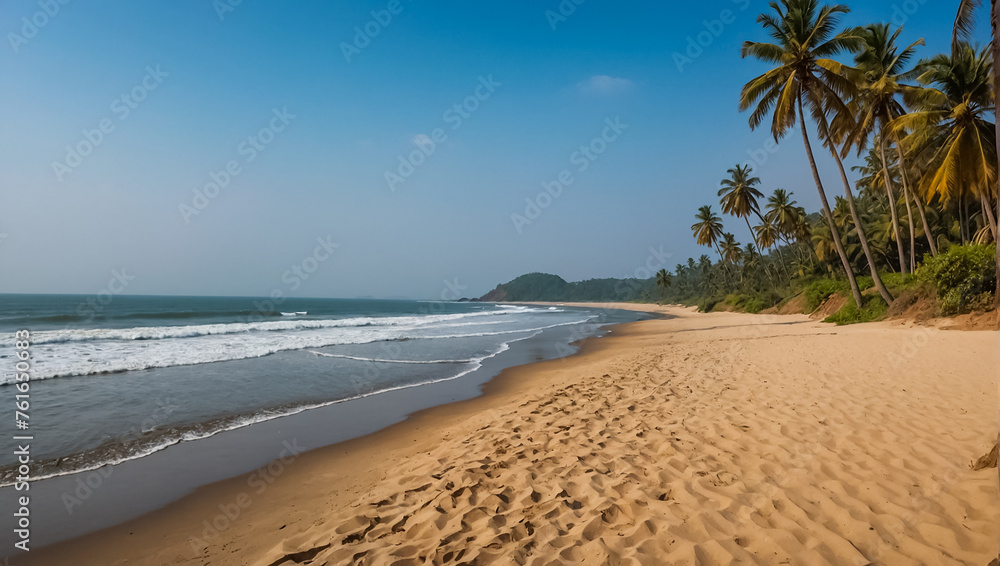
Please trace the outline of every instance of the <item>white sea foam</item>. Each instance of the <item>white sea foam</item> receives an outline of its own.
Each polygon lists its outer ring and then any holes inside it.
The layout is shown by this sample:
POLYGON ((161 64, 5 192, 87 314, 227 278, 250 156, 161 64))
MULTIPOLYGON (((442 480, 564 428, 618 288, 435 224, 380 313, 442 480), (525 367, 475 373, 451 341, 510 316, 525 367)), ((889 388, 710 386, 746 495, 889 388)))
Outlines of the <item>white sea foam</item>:
MULTIPOLYGON (((198 325, 137 327, 120 329, 67 329, 35 332, 32 336, 32 344, 103 340, 153 340, 263 331, 289 331, 332 328, 375 326, 421 326, 476 317, 506 315, 511 313, 503 311, 478 311, 476 312, 439 315, 382 317, 358 317, 338 319, 312 320, 288 320, 236 323, 226 323, 198 325)), ((3 345, 13 344, 8 337, 3 345)))
MULTIPOLYGON (((146 340, 136 338, 79 340, 35 342, 32 352, 34 363, 30 379, 41 380, 62 377, 83 376, 256 358, 284 351, 395 340, 420 339, 447 339, 512 335, 542 331, 551 328, 587 322, 593 317, 583 316, 559 323, 509 328, 490 331, 489 327, 506 321, 483 320, 479 325, 452 315, 434 315, 423 317, 396 317, 381 320, 380 324, 358 324, 361 318, 326 321, 296 321, 304 323, 339 323, 334 325, 297 326, 291 320, 292 326, 240 331, 206 332, 205 326, 234 326, 230 325, 204 325, 192 333, 189 327, 154 327, 130 330, 150 332, 156 329, 177 329, 172 335, 146 340), (454 327, 469 327, 469 331, 453 332, 454 327), (350 319, 354 325, 344 324, 350 319)), ((14 375, 0 375, 0 386, 14 383, 14 375)), ((102 330, 98 332, 122 333, 122 330, 102 330)))

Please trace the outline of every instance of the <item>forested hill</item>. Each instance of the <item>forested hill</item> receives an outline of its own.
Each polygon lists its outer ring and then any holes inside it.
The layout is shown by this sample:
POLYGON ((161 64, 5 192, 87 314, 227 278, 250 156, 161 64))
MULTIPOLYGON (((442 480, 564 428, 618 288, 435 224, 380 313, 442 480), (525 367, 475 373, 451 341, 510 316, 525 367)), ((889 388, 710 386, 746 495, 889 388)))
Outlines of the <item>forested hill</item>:
POLYGON ((537 273, 531 273, 519 277, 505 284, 501 284, 478 300, 486 302, 521 301, 590 302, 634 301, 655 302, 657 296, 656 279, 593 279, 580 282, 568 282, 556 275, 537 273))

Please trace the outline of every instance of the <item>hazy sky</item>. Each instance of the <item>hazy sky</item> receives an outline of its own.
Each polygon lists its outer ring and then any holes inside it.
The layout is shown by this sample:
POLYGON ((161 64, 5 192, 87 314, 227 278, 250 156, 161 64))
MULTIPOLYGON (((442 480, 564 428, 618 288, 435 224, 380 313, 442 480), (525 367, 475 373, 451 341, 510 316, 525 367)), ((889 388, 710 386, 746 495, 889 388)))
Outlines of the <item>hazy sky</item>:
MULTIPOLYGON (((695 246, 690 229, 697 206, 718 203, 715 193, 726 169, 757 155, 765 192, 784 187, 811 211, 819 207, 799 136, 790 136, 769 154, 767 131, 751 132, 736 106, 740 87, 765 67, 738 57, 742 40, 766 38, 754 20, 767 3, 749 0, 704 2, 512 1, 285 2, 256 0, 117 1, 5 0, 0 22, 6 40, 0 48, 0 250, 0 292, 98 293, 117 277, 128 294, 266 295, 276 289, 295 296, 438 298, 456 279, 463 295, 476 296, 526 271, 545 271, 571 279, 634 276, 645 264, 671 266, 709 250, 695 246), (545 207, 528 211, 527 198, 545 207)), ((956 1, 855 1, 847 23, 905 22, 904 40, 927 39, 921 57, 947 49, 956 1)), ((829 160, 819 155, 830 194, 842 191, 829 160)), ((727 217, 726 227, 747 242, 743 222, 727 217)))

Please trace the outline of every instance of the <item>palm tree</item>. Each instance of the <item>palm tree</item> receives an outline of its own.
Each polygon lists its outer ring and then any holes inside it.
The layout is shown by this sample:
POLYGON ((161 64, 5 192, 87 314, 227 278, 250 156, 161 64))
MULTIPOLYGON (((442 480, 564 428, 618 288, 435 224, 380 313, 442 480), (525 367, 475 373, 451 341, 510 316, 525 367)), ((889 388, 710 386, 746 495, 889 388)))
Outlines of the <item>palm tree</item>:
POLYGON ((963 43, 953 55, 938 55, 920 64, 921 74, 917 80, 927 87, 906 91, 906 103, 915 110, 892 121, 892 128, 896 131, 905 129, 913 131, 906 141, 911 152, 928 165, 918 187, 927 203, 937 196, 943 203, 957 202, 964 243, 970 238, 968 214, 962 219, 969 197, 979 198, 987 218, 995 233, 996 221, 989 203, 994 195, 997 179, 996 131, 986 118, 994 108, 992 85, 992 62, 987 50, 978 51, 963 43))
POLYGON ((791 194, 783 189, 776 189, 773 194, 769 197, 764 218, 766 222, 774 223, 778 227, 780 235, 788 243, 788 238, 794 234, 800 221, 799 211, 796 205, 796 201, 790 199, 791 194))
POLYGON ((762 248, 767 249, 774 247, 777 243, 780 233, 776 223, 764 220, 765 222, 753 228, 756 243, 762 248))
MULTIPOLYGON (((971 40, 975 22, 974 17, 976 11, 982 7, 982 0, 960 0, 956 17, 953 28, 952 47, 953 54, 958 53, 962 41, 967 42, 971 40)), ((1000 26, 1000 7, 995 0, 991 0, 990 5, 991 41, 991 55, 994 69, 1000 69, 1000 45, 998 45, 998 26, 1000 26)), ((1000 105, 994 105, 994 153, 1000 157, 1000 105)), ((996 263, 997 267, 997 285, 994 296, 996 306, 1000 307, 1000 240, 995 232, 994 238, 997 243, 996 263)), ((994 72, 993 81, 993 89, 994 93, 1000 92, 1000 75, 994 72)), ((998 198, 996 207, 996 218, 1000 221, 1000 198, 998 198)), ((997 192, 1000 197, 1000 187, 995 187, 997 192)), ((995 160, 993 165, 998 165, 995 160)))
POLYGON ((738 165, 728 170, 730 178, 722 180, 718 195, 721 199, 722 212, 745 220, 749 231, 753 234, 748 218, 751 213, 755 214, 760 217, 758 199, 763 198, 763 194, 754 187, 761 182, 759 178, 751 175, 753 170, 749 166, 738 165))
POLYGON ((691 227, 698 245, 703 245, 714 248, 718 251, 718 242, 722 239, 723 229, 721 218, 712 211, 710 206, 701 206, 696 216, 697 222, 691 227))
POLYGON ((672 282, 672 276, 664 269, 660 269, 656 274, 656 278, 657 286, 660 290, 661 298, 667 289, 671 286, 672 282))
MULTIPOLYGON (((901 50, 896 43, 902 31, 901 26, 891 33, 889 24, 873 24, 863 28, 861 35, 863 43, 855 58, 862 82, 859 100, 859 116, 856 129, 852 134, 852 144, 857 147, 859 155, 865 149, 869 137, 877 130, 876 142, 881 160, 884 185, 889 196, 889 205, 901 268, 905 274, 907 269, 896 209, 896 198, 893 193, 886 148, 891 136, 897 150, 898 164, 910 230, 910 266, 915 267, 915 239, 913 218, 910 203, 911 195, 898 131, 891 135, 887 127, 890 121, 906 113, 899 99, 908 87, 902 82, 915 77, 915 71, 904 69, 914 55, 916 47, 924 44, 922 37, 901 50)), ((932 254, 936 256, 936 247, 931 236, 927 235, 932 254)), ((926 218, 923 214, 922 219, 926 227, 926 218)), ((924 208, 918 207, 922 214, 924 208)))
MULTIPOLYGON (((860 213, 840 154, 837 149, 837 144, 843 144, 845 153, 849 146, 849 133, 855 129, 853 112, 839 98, 835 92, 830 92, 826 102, 835 114, 833 123, 828 123, 825 111, 813 111, 813 117, 817 124, 821 140, 830 151, 838 168, 845 192, 845 203, 854 225, 854 232, 860 243, 861 249, 866 259, 875 287, 885 302, 890 306, 894 300, 881 279, 860 213)), ((905 268, 905 259, 901 267, 905 268)), ((845 70, 845 74, 851 73, 845 70)))
POLYGON ((751 57, 776 66, 748 83, 742 89, 740 101, 741 112, 754 107, 749 120, 752 130, 761 125, 768 114, 772 114, 771 133, 776 142, 799 122, 805 148, 826 220, 833 234, 833 241, 846 273, 856 304, 863 305, 860 290, 840 239, 813 154, 804 117, 804 104, 808 104, 813 117, 827 114, 829 102, 838 91, 846 91, 851 86, 841 75, 844 66, 828 57, 855 49, 859 40, 853 31, 843 31, 834 35, 839 19, 850 10, 842 5, 819 7, 817 0, 782 0, 770 4, 773 13, 762 14, 756 19, 777 43, 744 42, 741 52, 742 58, 751 57))
POLYGON ((831 233, 829 225, 824 223, 815 227, 810 234, 810 239, 814 253, 819 261, 826 266, 828 272, 832 272, 831 265, 833 256, 837 253, 837 248, 831 233))
POLYGON ((722 241, 720 245, 721 254, 724 261, 734 265, 739 263, 743 255, 740 243, 736 241, 734 235, 730 233, 725 233, 722 237, 722 241))

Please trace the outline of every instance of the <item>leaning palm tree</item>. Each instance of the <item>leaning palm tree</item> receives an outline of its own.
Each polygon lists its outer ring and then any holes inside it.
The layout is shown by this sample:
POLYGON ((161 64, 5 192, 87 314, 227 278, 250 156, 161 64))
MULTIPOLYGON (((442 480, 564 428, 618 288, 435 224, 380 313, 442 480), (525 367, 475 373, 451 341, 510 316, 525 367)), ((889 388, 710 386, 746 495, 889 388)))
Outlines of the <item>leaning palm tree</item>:
MULTIPOLYGON (((894 299, 884 284, 878 272, 874 254, 869 243, 864 223, 854 197, 852 187, 840 154, 837 148, 838 144, 843 144, 845 153, 849 144, 849 133, 855 129, 854 112, 839 99, 836 92, 830 92, 826 101, 834 116, 833 123, 829 122, 825 112, 814 111, 813 116, 818 128, 820 138, 829 150, 838 168, 845 192, 844 202, 853 222, 855 235, 859 241, 876 289, 887 304, 891 305, 894 299)), ((854 71, 845 69, 845 74, 854 75, 854 71)))
POLYGON ((799 122, 805 148, 826 221, 832 233, 832 239, 848 279, 854 300, 859 305, 863 304, 860 290, 836 228, 827 196, 817 168, 805 122, 804 106, 808 105, 813 116, 827 114, 830 97, 850 87, 842 75, 843 65, 829 58, 857 47, 858 40, 853 31, 834 33, 840 18, 850 10, 844 5, 820 6, 816 0, 782 0, 770 4, 773 13, 761 14, 757 20, 776 43, 745 41, 740 56, 754 58, 775 66, 749 82, 741 89, 740 110, 745 111, 753 107, 749 122, 752 129, 757 129, 771 113, 771 134, 777 142, 799 122))
MULTIPOLYGON (((958 53, 962 41, 971 41, 975 22, 974 16, 982 5, 982 0, 960 0, 956 18, 953 28, 952 45, 952 54, 958 53)), ((990 4, 991 40, 991 55, 994 69, 1000 69, 1000 44, 998 44, 998 26, 1000 26, 1000 6, 996 0, 991 0, 990 4)), ((1000 157, 1000 105, 995 105, 994 112, 994 152, 1000 157)), ((996 256, 997 274, 997 285, 994 296, 996 306, 1000 307, 1000 240, 995 232, 994 239, 998 241, 996 256)), ((1000 92, 1000 74, 994 72, 993 81, 993 92, 1000 92)), ((996 218, 1000 221, 1000 197, 996 205, 996 218)), ((1000 187, 995 187, 999 194, 1000 187)))
POLYGON ((917 81, 928 86, 908 91, 905 96, 907 104, 915 110, 891 122, 894 130, 909 130, 913 132, 906 141, 909 151, 927 164, 927 171, 922 178, 918 189, 928 203, 937 196, 943 203, 958 202, 963 241, 970 239, 968 214, 961 220, 969 198, 980 200, 989 223, 996 234, 996 219, 989 203, 995 195, 997 176, 996 131, 987 118, 994 109, 992 63, 988 50, 977 51, 965 43, 953 55, 938 55, 919 64, 922 72, 917 81))
MULTIPOLYGON (((887 145, 893 141, 897 151, 898 169, 902 183, 903 197, 907 210, 910 244, 910 266, 915 268, 915 237, 909 185, 899 132, 889 133, 887 126, 892 120, 906 113, 899 99, 908 87, 902 82, 916 77, 915 71, 906 69, 918 46, 925 45, 922 38, 901 49, 896 43, 902 31, 902 26, 891 33, 889 24, 872 24, 862 29, 861 35, 863 42, 854 59, 862 82, 858 99, 859 114, 855 130, 851 135, 850 145, 856 146, 859 156, 867 146, 869 137, 877 131, 875 139, 881 160, 884 180, 901 269, 904 273, 908 272, 900 231, 900 226, 886 152, 887 145)), ((928 233, 928 240, 932 255, 936 255, 936 246, 928 233)), ((918 207, 925 225, 926 217, 923 213, 923 207, 918 207)))
POLYGON ((760 179, 752 175, 751 166, 737 165, 728 170, 730 177, 722 180, 718 195, 721 199, 722 212, 745 220, 746 224, 752 235, 753 231, 748 219, 751 213, 760 217, 758 199, 763 198, 763 194, 754 186, 760 183, 760 179))

